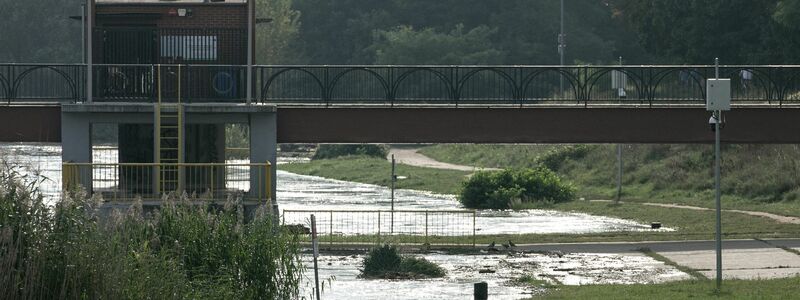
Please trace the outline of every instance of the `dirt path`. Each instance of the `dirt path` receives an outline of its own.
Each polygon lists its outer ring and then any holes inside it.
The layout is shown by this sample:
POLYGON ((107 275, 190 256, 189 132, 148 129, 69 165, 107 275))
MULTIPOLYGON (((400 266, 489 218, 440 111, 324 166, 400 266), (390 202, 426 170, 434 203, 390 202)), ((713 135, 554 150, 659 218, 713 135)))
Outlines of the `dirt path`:
MULTIPOLYGON (((726 212, 730 212, 743 214, 752 216, 763 217, 771 219, 780 223, 791 224, 800 224, 800 218, 796 217, 786 216, 780 215, 764 212, 750 211, 738 210, 733 210, 723 209, 722 211, 726 212)), ((656 203, 639 203, 644 205, 668 208, 673 208, 694 210, 703 211, 713 211, 714 209, 702 207, 691 206, 674 204, 656 203)), ((598 202, 614 202, 611 200, 591 200, 598 202)))
POLYGON ((471 171, 486 170, 500 170, 493 168, 482 168, 471 166, 458 165, 437 161, 418 152, 420 148, 390 148, 388 157, 386 158, 390 160, 392 155, 394 155, 397 163, 414 166, 441 169, 464 171, 473 172, 471 171))

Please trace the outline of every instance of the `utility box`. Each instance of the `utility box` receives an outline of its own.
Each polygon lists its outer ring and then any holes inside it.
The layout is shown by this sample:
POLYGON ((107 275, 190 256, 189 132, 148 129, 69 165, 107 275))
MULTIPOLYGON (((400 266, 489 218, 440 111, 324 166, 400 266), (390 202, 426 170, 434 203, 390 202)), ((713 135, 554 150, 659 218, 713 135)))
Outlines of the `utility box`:
POLYGON ((730 79, 707 79, 707 111, 729 111, 731 108, 731 83, 730 79))

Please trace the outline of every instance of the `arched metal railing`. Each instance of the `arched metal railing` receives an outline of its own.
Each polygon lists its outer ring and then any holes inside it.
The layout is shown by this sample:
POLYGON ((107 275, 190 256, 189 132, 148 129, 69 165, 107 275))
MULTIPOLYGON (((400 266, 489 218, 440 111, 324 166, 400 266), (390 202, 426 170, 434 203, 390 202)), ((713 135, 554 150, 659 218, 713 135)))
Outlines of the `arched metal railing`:
MULTIPOLYGON (((714 76, 714 67, 706 65, 598 66, 448 66, 433 65, 377 66, 372 65, 350 66, 288 66, 255 66, 253 90, 254 102, 283 105, 322 105, 327 106, 348 105, 381 106, 415 105, 420 106, 518 106, 555 105, 585 106, 598 105, 624 105, 651 106, 681 104, 703 104, 705 100, 705 80, 714 76)), ((180 77, 170 72, 177 65, 160 65, 165 70, 160 78, 156 71, 158 65, 95 65, 93 69, 93 100, 99 102, 154 102, 156 82, 161 81, 167 92, 171 85, 182 85, 186 102, 246 102, 246 65, 184 65, 180 77)), ((83 102, 86 94, 86 66, 79 64, 0 64, 0 99, 9 104, 32 102, 83 102)), ((800 104, 800 66, 737 65, 720 67, 721 77, 732 79, 732 100, 734 105, 759 104, 771 105, 800 104)))

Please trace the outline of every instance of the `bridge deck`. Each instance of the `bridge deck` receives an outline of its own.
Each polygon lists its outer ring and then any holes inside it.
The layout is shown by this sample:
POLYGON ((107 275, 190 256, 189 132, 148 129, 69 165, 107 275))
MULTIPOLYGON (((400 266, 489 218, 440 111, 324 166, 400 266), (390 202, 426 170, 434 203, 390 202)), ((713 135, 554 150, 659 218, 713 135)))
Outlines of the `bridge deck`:
MULTIPOLYGON (((571 106, 500 106, 440 107, 338 106, 330 108, 318 106, 278 106, 278 143, 711 143, 714 137, 708 126, 709 113, 700 105, 676 105, 641 108, 635 105, 571 106)), ((726 125, 722 137, 725 143, 800 143, 800 106, 754 105, 736 105, 733 110, 725 114, 726 125)), ((61 107, 57 105, 0 106, 0 142, 61 142, 61 107)))

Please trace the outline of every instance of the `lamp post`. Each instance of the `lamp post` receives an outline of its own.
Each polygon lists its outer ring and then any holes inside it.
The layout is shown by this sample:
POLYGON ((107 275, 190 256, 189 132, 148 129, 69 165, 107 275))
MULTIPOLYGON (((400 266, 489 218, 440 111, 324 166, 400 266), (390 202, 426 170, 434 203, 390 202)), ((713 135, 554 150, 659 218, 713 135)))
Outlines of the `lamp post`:
MULTIPOLYGON (((564 32, 564 0, 560 0, 560 32, 558 36, 558 50, 560 58, 560 66, 564 68, 565 62, 566 36, 564 32)), ((560 92, 563 98, 564 87, 563 75, 560 75, 560 92)))
MULTIPOLYGON (((715 194, 716 216, 716 287, 717 291, 720 291, 722 279, 722 255, 721 220, 721 200, 720 179, 721 157, 720 148, 721 130, 720 125, 722 118, 722 114, 721 110, 717 109, 714 114, 715 122, 715 194)), ((715 58, 715 78, 719 80, 719 59, 715 58)))
POLYGON ((731 109, 730 103, 731 99, 731 90, 730 79, 723 79, 719 78, 719 58, 715 59, 715 79, 707 79, 707 110, 712 112, 712 117, 708 120, 711 127, 715 134, 715 142, 714 149, 715 153, 714 176, 715 183, 716 229, 715 235, 716 249, 716 288, 719 292, 722 282, 722 247, 721 224, 721 189, 720 184, 721 170, 721 152, 720 148, 721 132, 723 125, 722 111, 726 111, 731 109))

